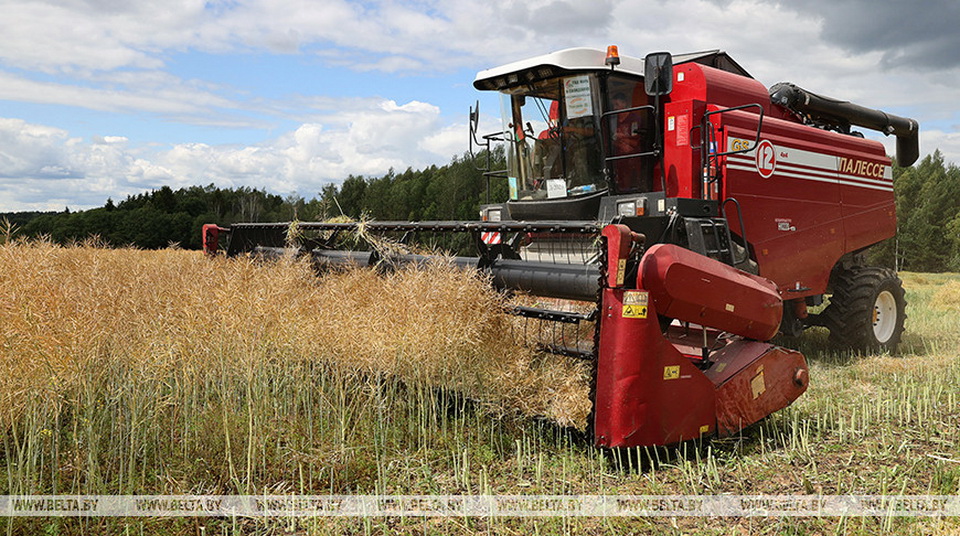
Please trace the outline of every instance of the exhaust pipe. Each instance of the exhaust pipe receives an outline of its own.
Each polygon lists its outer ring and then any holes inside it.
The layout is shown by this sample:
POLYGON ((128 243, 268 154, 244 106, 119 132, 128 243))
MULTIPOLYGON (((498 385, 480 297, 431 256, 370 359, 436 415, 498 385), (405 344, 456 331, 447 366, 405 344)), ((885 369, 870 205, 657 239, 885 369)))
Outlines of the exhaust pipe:
POLYGON ((912 165, 919 158, 919 125, 915 120, 901 117, 836 99, 815 94, 790 83, 783 82, 772 86, 769 91, 773 103, 787 108, 799 114, 809 116, 816 121, 823 121, 849 135, 851 124, 896 137, 896 158, 899 166, 904 167, 912 165))

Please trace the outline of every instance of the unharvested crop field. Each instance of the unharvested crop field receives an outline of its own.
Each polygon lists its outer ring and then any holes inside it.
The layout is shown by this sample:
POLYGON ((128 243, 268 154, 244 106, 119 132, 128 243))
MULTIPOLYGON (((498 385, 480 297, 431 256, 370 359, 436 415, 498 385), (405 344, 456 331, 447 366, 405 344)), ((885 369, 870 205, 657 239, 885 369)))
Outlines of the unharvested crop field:
MULTIPOLYGON (((477 277, 441 266, 383 276, 361 270, 318 277, 304 263, 210 260, 195 252, 114 250, 89 245, 65 248, 43 243, 0 244, 0 465, 2 494, 622 494, 960 494, 960 275, 903 274, 909 305, 908 331, 900 355, 857 356, 829 347, 825 332, 782 343, 801 348, 811 364, 811 388, 797 403, 733 438, 698 445, 612 454, 592 448, 580 432, 588 410, 588 366, 576 361, 538 355, 526 346, 512 319, 501 312, 502 299, 477 277)), ((284 519, 6 519, 0 525, 9 534, 307 534, 372 533, 449 534, 680 533, 735 534, 959 534, 958 520, 868 518, 698 519, 284 519)))

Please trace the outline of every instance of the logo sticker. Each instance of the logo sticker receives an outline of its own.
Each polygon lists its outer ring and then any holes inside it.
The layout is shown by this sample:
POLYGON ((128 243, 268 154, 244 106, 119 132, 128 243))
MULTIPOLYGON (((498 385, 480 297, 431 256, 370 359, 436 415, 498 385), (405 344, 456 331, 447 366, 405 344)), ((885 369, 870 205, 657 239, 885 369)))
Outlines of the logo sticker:
POLYGON ((762 177, 767 178, 771 177, 775 172, 777 161, 776 151, 772 143, 768 140, 763 140, 757 145, 755 155, 755 160, 757 171, 762 177))
POLYGON ((786 218, 774 218, 777 225, 778 231, 789 232, 796 231, 796 227, 792 223, 792 219, 786 218))

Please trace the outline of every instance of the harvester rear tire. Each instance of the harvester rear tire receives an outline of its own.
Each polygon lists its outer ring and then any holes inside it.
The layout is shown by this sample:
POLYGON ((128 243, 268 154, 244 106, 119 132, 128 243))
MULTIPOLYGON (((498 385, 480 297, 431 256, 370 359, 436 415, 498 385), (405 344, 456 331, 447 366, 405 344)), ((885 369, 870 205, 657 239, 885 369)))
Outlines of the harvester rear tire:
POLYGON ((859 267, 842 272, 836 278, 830 303, 823 313, 823 323, 830 331, 830 340, 843 346, 862 352, 887 351, 895 353, 904 329, 906 302, 902 282, 893 270, 874 267, 859 267))

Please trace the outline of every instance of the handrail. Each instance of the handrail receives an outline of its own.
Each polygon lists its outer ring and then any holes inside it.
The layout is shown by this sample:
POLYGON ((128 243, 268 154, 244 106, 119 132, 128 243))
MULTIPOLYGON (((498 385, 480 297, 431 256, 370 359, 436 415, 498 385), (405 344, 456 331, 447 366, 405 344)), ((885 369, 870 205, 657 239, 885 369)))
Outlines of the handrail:
POLYGON ((721 202, 721 212, 726 222, 727 237, 734 266, 738 265, 749 260, 750 256, 749 247, 749 243, 747 239, 742 214, 742 208, 737 198, 730 197, 721 202), (743 260, 737 260, 734 252, 732 236, 730 229, 729 217, 727 216, 726 205, 729 202, 733 202, 737 211, 740 234, 744 243, 745 257, 743 260))

